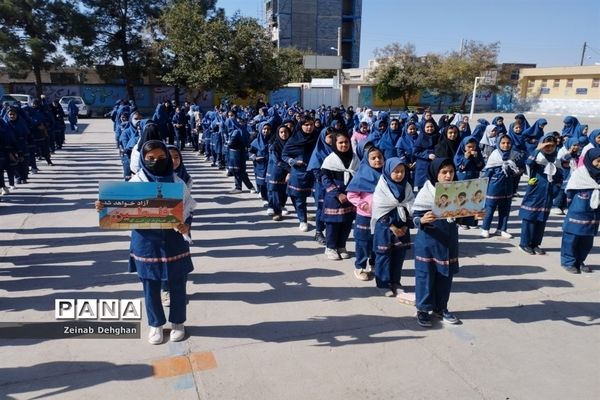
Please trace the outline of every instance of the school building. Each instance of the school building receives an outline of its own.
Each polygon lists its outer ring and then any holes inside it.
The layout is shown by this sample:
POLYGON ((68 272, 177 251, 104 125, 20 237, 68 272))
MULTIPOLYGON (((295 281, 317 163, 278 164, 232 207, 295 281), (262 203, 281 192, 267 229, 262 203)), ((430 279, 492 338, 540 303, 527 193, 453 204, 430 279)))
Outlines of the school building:
POLYGON ((523 106, 532 111, 565 114, 588 115, 600 115, 600 65, 592 66, 561 67, 543 68, 528 68, 520 70, 519 93, 519 101, 523 106))
POLYGON ((362 5, 362 0, 265 0, 264 4, 266 21, 272 35, 272 40, 277 47, 295 47, 301 50, 313 52, 318 55, 338 55, 338 28, 341 28, 341 47, 340 52, 343 68, 356 68, 359 64, 362 5))

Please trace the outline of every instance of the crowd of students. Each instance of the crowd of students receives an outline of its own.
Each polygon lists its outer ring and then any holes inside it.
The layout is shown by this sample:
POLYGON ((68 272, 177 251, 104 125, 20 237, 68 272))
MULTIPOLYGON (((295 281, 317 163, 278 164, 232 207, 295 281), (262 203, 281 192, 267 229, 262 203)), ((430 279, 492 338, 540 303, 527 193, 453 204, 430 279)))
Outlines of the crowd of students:
MULTIPOLYGON (((162 156, 169 158, 169 151, 159 143, 175 144, 172 154, 181 160, 181 150, 188 147, 218 170, 225 170, 234 179, 231 194, 242 193, 242 185, 263 200, 267 215, 279 222, 288 214, 286 203, 294 207, 300 231, 310 231, 307 204, 312 197, 315 208, 315 240, 325 248, 325 257, 330 260, 350 259, 346 244, 353 228, 356 247, 354 275, 360 280, 373 280, 386 296, 394 297, 402 294, 401 275, 408 248, 413 245, 417 322, 424 327, 432 326, 432 316, 453 324, 460 321, 447 309, 453 276, 458 270, 458 229, 476 228, 481 220, 481 237, 488 238, 497 212, 497 234, 509 240, 508 223, 510 209, 521 179, 525 176, 526 189, 519 210, 521 225, 519 249, 530 255, 546 254, 541 245, 547 220, 553 205, 557 213, 565 213, 560 264, 570 273, 592 272, 584 262, 591 249, 600 221, 600 129, 590 131, 574 117, 565 118, 563 132, 543 132, 548 121, 540 119, 531 124, 519 113, 507 127, 501 115, 492 120, 478 119, 472 130, 469 119, 459 114, 444 115, 436 122, 428 110, 421 116, 405 113, 393 118, 385 111, 375 115, 372 110, 322 106, 317 110, 304 110, 296 104, 268 106, 260 101, 254 108, 225 104, 204 113, 195 105, 172 106, 167 102, 158 105, 153 117, 146 119, 129 104, 118 104, 111 115, 115 125, 115 140, 120 150, 124 180, 134 180, 142 172, 152 180, 158 179, 157 167, 147 154, 160 147, 162 156), (435 183, 489 177, 484 211, 473 216, 454 219, 440 218, 433 213, 435 183), (248 160, 253 164, 255 181, 251 181, 247 172, 248 160), (411 240, 411 229, 417 232, 411 240)), ((155 283, 151 291, 144 286, 148 306, 159 307, 155 283)), ((178 261, 189 258, 189 249, 179 237, 177 252, 178 261)), ((147 312, 158 317, 150 324, 155 327, 164 325, 164 315, 154 309, 147 312)), ((140 257, 136 257, 132 239, 132 262, 140 272, 140 257)), ((167 272, 150 278, 172 283, 167 272)), ((173 167, 165 166, 166 176, 173 177, 173 167)), ((178 235, 183 237, 189 230, 188 223, 178 235)), ((171 270, 170 263, 161 261, 166 272, 171 270)), ((170 321, 178 326, 182 319, 177 317, 170 321)), ((162 332, 154 331, 155 343, 162 332)))
MULTIPOLYGON (((34 99, 30 105, 22 106, 20 102, 2 104, 0 111, 0 201, 19 186, 28 183, 30 174, 37 174, 39 170, 36 162, 44 159, 49 166, 54 165, 51 158, 55 151, 62 149, 65 141, 65 114, 57 99, 49 103, 44 96, 38 99, 34 99)), ((78 108, 72 100, 68 106, 68 118, 71 124, 71 130, 77 132, 77 120, 78 108)))

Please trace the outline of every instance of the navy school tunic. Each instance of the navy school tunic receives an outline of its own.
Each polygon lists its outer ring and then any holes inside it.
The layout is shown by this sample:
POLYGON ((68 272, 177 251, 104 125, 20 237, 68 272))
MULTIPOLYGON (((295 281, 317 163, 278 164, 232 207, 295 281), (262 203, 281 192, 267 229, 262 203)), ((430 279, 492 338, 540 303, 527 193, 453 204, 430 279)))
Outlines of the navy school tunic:
POLYGON ((344 183, 344 172, 333 171, 325 169, 321 169, 321 181, 324 188, 323 209, 323 222, 338 223, 352 221, 354 220, 356 213, 354 205, 348 201, 341 203, 338 198, 338 194, 346 194, 346 186, 344 183))
POLYGON ((563 223, 563 231, 572 234, 582 236, 594 236, 598 234, 600 221, 600 208, 592 209, 590 205, 590 200, 593 190, 589 189, 581 190, 567 190, 567 196, 570 200, 568 211, 563 223))

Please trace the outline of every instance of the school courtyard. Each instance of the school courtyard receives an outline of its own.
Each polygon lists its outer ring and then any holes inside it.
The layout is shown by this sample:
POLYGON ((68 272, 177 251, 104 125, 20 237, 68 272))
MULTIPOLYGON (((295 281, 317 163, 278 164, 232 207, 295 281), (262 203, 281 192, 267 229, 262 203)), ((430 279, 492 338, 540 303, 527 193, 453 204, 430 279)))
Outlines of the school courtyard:
MULTIPOLYGON (((81 120, 80 134, 68 134, 65 148, 53 155, 54 167, 39 163, 40 172, 0 201, 0 399, 287 399, 484 399, 497 400, 600 399, 600 238, 596 237, 594 248, 587 261, 595 273, 574 275, 565 272, 559 265, 562 217, 551 213, 542 246, 549 254, 534 257, 518 251, 519 220, 517 214, 520 197, 514 201, 508 229, 515 239, 479 238, 479 230, 460 231, 461 272, 455 277, 449 308, 463 321, 461 325, 436 324, 429 330, 416 324, 414 307, 381 295, 372 282, 358 281, 353 274, 353 260, 328 261, 313 238, 314 231, 300 232, 294 216, 277 223, 266 216, 260 199, 248 193, 228 195, 234 181, 186 149, 183 160, 195 181, 193 195, 198 203, 192 229, 194 270, 188 281, 187 341, 149 345, 144 314, 140 338, 48 338, 39 332, 31 332, 32 339, 7 339, 11 325, 24 324, 33 330, 55 321, 55 299, 142 299, 142 289, 136 275, 127 273, 129 232, 100 230, 94 205, 100 180, 120 180, 121 170, 110 119, 81 120)), ((562 116, 525 114, 530 123, 542 116, 549 121, 546 132, 562 129, 562 116)), ((405 261, 402 282, 408 291, 414 290, 413 260, 405 261)), ((577 117, 592 129, 600 127, 600 117, 577 117)), ((505 114, 505 124, 512 122, 514 114, 505 114)), ((489 120, 496 114, 479 114, 489 120)))

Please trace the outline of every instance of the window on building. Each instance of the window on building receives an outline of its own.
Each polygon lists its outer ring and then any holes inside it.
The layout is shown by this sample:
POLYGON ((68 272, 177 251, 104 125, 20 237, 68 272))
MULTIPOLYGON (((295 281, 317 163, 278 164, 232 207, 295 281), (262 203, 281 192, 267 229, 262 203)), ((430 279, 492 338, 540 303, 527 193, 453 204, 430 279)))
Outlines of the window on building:
POLYGON ((558 88, 560 84, 560 80, 559 79, 555 79, 553 83, 553 87, 556 88, 558 88))
POLYGON ((600 87, 600 78, 594 78, 593 80, 592 78, 592 83, 591 87, 593 88, 597 88, 600 87))
POLYGON ((511 80, 518 81, 519 77, 519 70, 512 70, 510 77, 511 80))
POLYGON ((566 87, 568 88, 572 88, 573 86, 573 79, 567 79, 567 82, 566 87))
POLYGON ((533 88, 534 86, 535 81, 533 80, 529 80, 528 83, 528 88, 533 88))
POLYGON ((541 87, 545 87, 543 88, 547 87, 547 79, 543 79, 541 82, 541 87))

